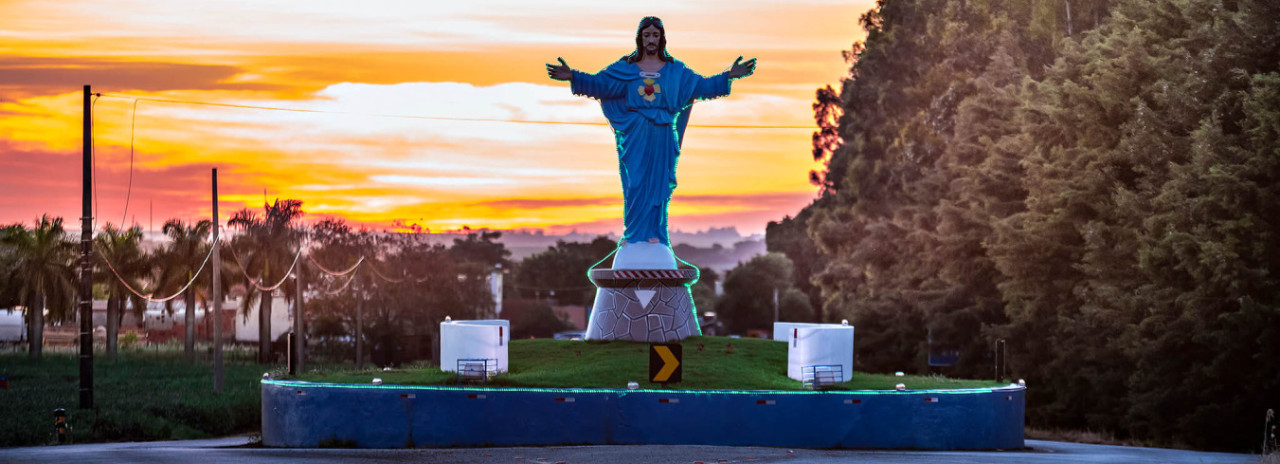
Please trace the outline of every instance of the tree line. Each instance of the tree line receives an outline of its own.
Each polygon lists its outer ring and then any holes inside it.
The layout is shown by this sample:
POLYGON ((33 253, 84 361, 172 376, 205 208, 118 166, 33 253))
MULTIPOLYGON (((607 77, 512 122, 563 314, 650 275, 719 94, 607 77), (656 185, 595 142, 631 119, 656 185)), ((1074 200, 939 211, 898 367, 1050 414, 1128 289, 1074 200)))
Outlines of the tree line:
MULTIPOLYGON (((274 353, 270 325, 273 296, 282 296, 289 305, 299 296, 297 275, 303 279, 307 332, 320 334, 398 343, 400 335, 435 335, 437 324, 447 316, 464 319, 492 316, 495 304, 486 282, 492 269, 506 263, 510 253, 497 240, 499 232, 477 232, 455 240, 451 246, 430 243, 425 235, 354 230, 342 220, 324 219, 308 226, 301 223, 303 213, 301 200, 277 200, 258 211, 246 208, 235 212, 228 220, 220 248, 221 268, 214 270, 210 261, 212 221, 203 220, 192 223, 173 218, 162 226, 167 242, 148 251, 143 244, 143 230, 137 226, 126 229, 107 223, 93 237, 93 299, 107 300, 106 355, 117 356, 119 326, 127 308, 140 318, 147 307, 147 299, 175 295, 185 300, 184 352, 194 357, 194 320, 197 300, 208 309, 213 295, 211 271, 220 272, 222 298, 239 297, 241 317, 248 317, 256 304, 259 317, 259 362, 275 362, 283 353, 274 353), (322 269, 342 269, 359 262, 361 270, 330 277, 322 269), (357 329, 356 308, 368 308, 368 316, 357 329)), ((48 323, 66 323, 77 319, 79 243, 64 228, 62 219, 45 215, 28 225, 17 223, 0 229, 0 308, 22 307, 28 327, 28 353, 38 359, 42 353, 43 328, 48 323)), ((164 307, 173 315, 173 299, 167 299, 164 307)))
POLYGON ((948 375, 991 377, 994 341, 1006 340, 1013 375, 1028 380, 1028 421, 1038 427, 1099 430, 1160 443, 1237 450, 1256 448, 1256 429, 1280 396, 1280 240, 1280 20, 1280 4, 1267 0, 882 0, 859 20, 868 35, 843 54, 851 66, 839 89, 828 87, 816 92, 813 158, 825 167, 809 175, 820 195, 797 215, 768 225, 767 246, 795 262, 794 286, 807 294, 820 320, 847 318, 858 327, 858 366, 873 371, 928 370, 928 353, 946 351, 960 354, 948 375))
MULTIPOLYGON (((512 262, 498 231, 472 231, 446 245, 423 233, 399 233, 356 228, 339 219, 324 219, 303 225, 303 201, 287 199, 264 204, 261 210, 245 208, 234 212, 227 221, 220 248, 222 296, 239 302, 239 317, 258 316, 258 362, 277 362, 283 357, 281 341, 271 339, 272 299, 282 298, 287 305, 296 305, 298 276, 303 280, 305 330, 310 353, 327 361, 371 360, 378 365, 430 358, 432 341, 438 339, 438 324, 447 317, 463 320, 498 316, 512 321, 513 338, 545 337, 573 328, 568 319, 554 312, 553 306, 591 307, 596 292, 585 271, 594 264, 610 267, 606 259, 618 244, 604 235, 586 243, 560 242, 519 262, 512 262), (501 315, 490 288, 493 273, 503 274, 501 315)), ((147 247, 141 227, 122 229, 112 224, 103 225, 94 236, 93 298, 107 301, 105 353, 115 358, 120 344, 117 338, 123 316, 130 310, 140 319, 148 304, 147 297, 164 300, 164 308, 174 316, 174 300, 184 301, 184 352, 194 358, 196 308, 212 306, 212 222, 171 219, 163 225, 164 244, 147 247)), ((29 355, 40 358, 45 323, 65 323, 77 320, 79 244, 58 218, 43 216, 29 225, 18 223, 0 229, 0 308, 22 307, 28 324, 29 355)), ((715 283, 720 277, 708 268, 692 291, 699 308, 716 308, 715 283)))

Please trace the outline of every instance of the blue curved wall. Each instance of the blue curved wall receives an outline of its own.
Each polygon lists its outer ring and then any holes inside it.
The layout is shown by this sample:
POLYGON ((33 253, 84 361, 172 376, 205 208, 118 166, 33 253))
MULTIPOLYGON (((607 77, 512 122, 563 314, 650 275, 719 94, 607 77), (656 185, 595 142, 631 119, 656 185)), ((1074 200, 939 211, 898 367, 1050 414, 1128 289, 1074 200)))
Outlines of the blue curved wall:
POLYGON ((339 440, 365 448, 595 444, 681 444, 769 446, 813 448, 1012 449, 1024 447, 1025 388, 1017 386, 978 389, 894 391, 731 391, 491 388, 337 384, 266 380, 262 382, 262 433, 264 445, 276 447, 314 447, 326 440, 339 440))

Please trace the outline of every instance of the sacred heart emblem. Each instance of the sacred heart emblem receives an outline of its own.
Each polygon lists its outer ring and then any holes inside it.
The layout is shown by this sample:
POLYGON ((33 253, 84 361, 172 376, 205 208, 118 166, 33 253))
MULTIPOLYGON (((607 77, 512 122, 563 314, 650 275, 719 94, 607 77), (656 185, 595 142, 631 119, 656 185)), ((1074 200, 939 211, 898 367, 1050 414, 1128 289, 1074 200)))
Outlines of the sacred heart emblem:
POLYGON ((643 80, 644 85, 638 87, 638 93, 643 96, 646 101, 652 102, 657 98, 657 94, 661 93, 660 86, 651 78, 647 78, 643 80))

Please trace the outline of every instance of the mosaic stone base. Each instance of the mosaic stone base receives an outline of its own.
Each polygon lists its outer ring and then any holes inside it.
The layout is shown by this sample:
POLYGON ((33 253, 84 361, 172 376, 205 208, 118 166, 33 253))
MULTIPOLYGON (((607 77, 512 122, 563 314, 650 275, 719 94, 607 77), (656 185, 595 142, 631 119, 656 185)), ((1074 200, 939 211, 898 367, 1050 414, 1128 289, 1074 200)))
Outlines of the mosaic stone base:
POLYGON ((598 288, 585 338, 603 340, 627 340, 658 343, 672 342, 701 333, 694 315, 694 308, 691 296, 685 284, 693 278, 636 279, 632 278, 599 279, 595 274, 600 271, 593 271, 593 278, 598 288))

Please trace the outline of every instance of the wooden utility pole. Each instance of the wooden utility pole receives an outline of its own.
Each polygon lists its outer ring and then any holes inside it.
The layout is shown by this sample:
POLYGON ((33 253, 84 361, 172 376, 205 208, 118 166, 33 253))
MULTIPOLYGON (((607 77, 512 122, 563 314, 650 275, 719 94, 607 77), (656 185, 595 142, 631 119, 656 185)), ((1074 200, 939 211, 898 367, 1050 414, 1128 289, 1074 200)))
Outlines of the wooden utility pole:
POLYGON ((80 337, 80 349, 79 370, 80 384, 79 407, 83 409, 94 409, 93 387, 92 280, 92 212, 91 208, 92 162, 92 114, 91 89, 90 85, 84 85, 83 106, 83 146, 81 260, 79 297, 80 337))
POLYGON ((364 365, 363 344, 363 311, 366 293, 363 285, 361 285, 357 294, 356 337, 356 364, 357 370, 362 370, 364 365))
POLYGON ((223 361, 222 325, 222 301, 220 275, 221 271, 220 248, 220 226, 218 208, 219 199, 218 192, 217 171, 215 167, 212 171, 212 268, 212 307, 214 319, 214 345, 213 349, 214 391, 218 392, 222 391, 224 382, 223 361))
POLYGON ((303 287, 304 283, 303 272, 304 263, 300 259, 296 269, 296 296, 294 316, 294 335, 293 340, 294 344, 293 349, 295 356, 294 360, 297 373, 301 375, 304 371, 304 335, 303 310, 304 306, 303 287))

